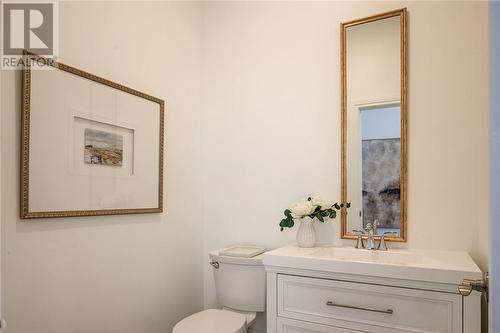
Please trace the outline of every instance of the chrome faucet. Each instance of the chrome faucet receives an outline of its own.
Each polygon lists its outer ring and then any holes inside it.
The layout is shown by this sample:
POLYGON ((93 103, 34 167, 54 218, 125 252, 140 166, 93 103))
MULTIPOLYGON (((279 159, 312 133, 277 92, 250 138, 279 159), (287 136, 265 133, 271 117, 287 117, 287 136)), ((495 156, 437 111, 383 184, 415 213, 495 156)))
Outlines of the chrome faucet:
POLYGON ((380 237, 380 241, 377 247, 374 236, 376 236, 374 232, 373 225, 369 222, 363 230, 351 230, 357 234, 357 242, 355 248, 358 249, 364 249, 375 250, 386 251, 388 250, 385 238, 386 235, 393 235, 393 232, 384 232, 380 237), (367 242, 366 247, 363 241, 363 235, 367 235, 367 242))
POLYGON ((366 227, 365 225, 365 229, 367 236, 367 240, 366 249, 372 250, 376 250, 377 248, 375 243, 374 234, 374 228, 372 224, 371 223, 367 223, 366 227))

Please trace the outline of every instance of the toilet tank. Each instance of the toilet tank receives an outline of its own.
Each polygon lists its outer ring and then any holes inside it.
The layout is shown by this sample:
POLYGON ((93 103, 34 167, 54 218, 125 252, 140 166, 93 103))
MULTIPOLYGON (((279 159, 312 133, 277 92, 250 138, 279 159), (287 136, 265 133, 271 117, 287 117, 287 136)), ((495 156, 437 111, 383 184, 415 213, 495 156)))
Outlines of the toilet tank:
POLYGON ((209 255, 213 268, 217 299, 220 305, 236 310, 242 311, 261 312, 265 311, 266 294, 266 289, 265 282, 266 280, 264 267, 262 263, 262 254, 251 258, 223 256, 218 253, 224 249, 212 251, 209 255))

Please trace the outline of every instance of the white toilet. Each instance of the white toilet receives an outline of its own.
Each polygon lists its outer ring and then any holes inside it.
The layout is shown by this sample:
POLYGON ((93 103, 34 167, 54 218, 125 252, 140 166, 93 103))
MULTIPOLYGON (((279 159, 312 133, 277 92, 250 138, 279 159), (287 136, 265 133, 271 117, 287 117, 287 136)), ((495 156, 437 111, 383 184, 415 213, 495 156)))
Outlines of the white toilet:
POLYGON ((257 312, 265 312, 265 273, 261 254, 266 250, 260 247, 236 246, 237 247, 225 248, 214 251, 209 254, 214 273, 215 284, 217 299, 224 309, 209 309, 194 314, 178 322, 173 329, 173 333, 246 333, 247 329, 255 320, 257 312))

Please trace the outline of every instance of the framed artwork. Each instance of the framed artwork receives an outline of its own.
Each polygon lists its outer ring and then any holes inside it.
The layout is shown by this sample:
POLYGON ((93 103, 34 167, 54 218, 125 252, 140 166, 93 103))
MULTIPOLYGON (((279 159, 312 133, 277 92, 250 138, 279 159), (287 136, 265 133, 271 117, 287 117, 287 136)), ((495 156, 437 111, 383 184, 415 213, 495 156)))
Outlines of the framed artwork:
POLYGON ((158 213, 163 211, 164 101, 160 99, 64 64, 49 60, 34 54, 24 52, 21 157, 21 215, 22 219, 148 213, 158 213), (40 63, 45 65, 40 69, 40 63))

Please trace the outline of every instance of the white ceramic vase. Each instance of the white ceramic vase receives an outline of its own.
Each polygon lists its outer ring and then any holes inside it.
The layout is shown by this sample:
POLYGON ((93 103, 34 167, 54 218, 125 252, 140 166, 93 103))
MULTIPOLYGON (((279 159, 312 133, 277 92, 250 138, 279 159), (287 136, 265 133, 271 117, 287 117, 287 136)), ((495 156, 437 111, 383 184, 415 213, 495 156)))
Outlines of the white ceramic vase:
POLYGON ((301 219, 299 223, 300 223, 297 233, 297 244, 299 247, 308 248, 314 247, 316 240, 316 234, 313 222, 314 220, 308 217, 304 217, 306 218, 301 219))

